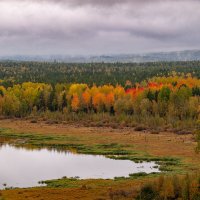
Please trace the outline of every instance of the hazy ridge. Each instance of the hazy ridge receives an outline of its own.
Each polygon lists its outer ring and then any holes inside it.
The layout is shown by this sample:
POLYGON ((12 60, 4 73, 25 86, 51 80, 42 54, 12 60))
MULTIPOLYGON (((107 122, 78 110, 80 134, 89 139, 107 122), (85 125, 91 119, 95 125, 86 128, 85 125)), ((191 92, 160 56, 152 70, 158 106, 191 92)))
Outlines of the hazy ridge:
POLYGON ((126 63, 129 62, 134 62, 138 63, 143 62, 148 62, 169 61, 193 61, 200 60, 200 50, 187 50, 183 51, 163 52, 152 53, 136 54, 115 54, 111 55, 89 56, 80 56, 58 55, 33 55, 28 56, 24 55, 6 56, 0 56, 0 60, 22 61, 34 61, 53 62, 63 62, 76 63, 103 62, 111 62, 109 63, 118 62, 126 63))

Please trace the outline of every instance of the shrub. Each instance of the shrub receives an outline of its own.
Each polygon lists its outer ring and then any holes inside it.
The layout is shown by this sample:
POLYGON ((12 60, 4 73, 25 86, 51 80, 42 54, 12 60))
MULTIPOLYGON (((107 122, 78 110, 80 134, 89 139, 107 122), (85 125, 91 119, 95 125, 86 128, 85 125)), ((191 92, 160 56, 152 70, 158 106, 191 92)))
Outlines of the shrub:
POLYGON ((136 198, 136 200, 159 200, 159 196, 158 193, 152 185, 146 185, 142 187, 140 193, 136 198))

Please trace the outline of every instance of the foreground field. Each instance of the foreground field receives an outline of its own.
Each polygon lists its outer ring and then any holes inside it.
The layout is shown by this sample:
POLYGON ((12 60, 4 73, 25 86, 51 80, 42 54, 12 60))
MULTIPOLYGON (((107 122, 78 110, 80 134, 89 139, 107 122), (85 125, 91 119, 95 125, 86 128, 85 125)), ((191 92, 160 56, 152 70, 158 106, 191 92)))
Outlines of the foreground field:
MULTIPOLYGON (((44 122, 32 123, 28 121, 16 120, 1 120, 0 125, 1 131, 0 136, 8 138, 17 145, 27 145, 31 148, 40 147, 52 147, 62 149, 67 149, 74 148, 79 152, 83 153, 108 155, 117 154, 117 152, 123 152, 123 156, 133 160, 140 160, 153 159, 163 161, 164 165, 163 167, 169 171, 167 174, 175 173, 180 174, 198 170, 200 166, 200 156, 195 153, 196 142, 194 140, 194 136, 190 134, 186 135, 179 135, 172 133, 163 132, 158 134, 151 134, 147 132, 137 132, 130 128, 124 129, 100 128, 91 127, 91 128, 65 124, 57 124, 49 125, 44 122), (174 159, 175 163, 173 165, 167 166, 167 162, 165 162, 166 158, 174 159)), ((142 177, 138 176, 128 179, 123 178, 114 180, 74 180, 66 179, 50 181, 48 187, 27 189, 18 189, 1 191, 2 196, 7 200, 37 199, 50 200, 67 199, 71 200, 76 199, 132 199, 142 183, 158 178, 156 174, 142 177)))

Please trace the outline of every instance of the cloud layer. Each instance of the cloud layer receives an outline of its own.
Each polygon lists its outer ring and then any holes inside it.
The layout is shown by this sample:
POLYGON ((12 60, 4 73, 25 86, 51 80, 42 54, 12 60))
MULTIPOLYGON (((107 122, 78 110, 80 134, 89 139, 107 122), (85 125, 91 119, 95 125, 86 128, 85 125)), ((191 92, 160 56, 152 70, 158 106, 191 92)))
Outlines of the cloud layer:
POLYGON ((200 1, 196 0, 122 0, 39 0, 0 0, 0 54, 4 55, 13 54, 96 54, 119 53, 130 53, 192 49, 200 48, 200 11, 200 1))

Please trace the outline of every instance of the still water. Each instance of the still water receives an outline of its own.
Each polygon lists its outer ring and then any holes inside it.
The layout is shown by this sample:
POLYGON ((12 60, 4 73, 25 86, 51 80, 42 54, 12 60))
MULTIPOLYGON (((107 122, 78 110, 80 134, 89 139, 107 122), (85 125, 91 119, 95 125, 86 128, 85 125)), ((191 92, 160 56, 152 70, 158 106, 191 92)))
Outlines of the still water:
POLYGON ((30 187, 39 186, 38 182, 42 180, 48 180, 62 178, 63 176, 70 177, 75 177, 77 176, 83 179, 91 178, 96 179, 101 178, 105 179, 123 176, 128 177, 130 173, 147 172, 145 173, 159 172, 159 168, 155 168, 156 164, 152 162, 135 163, 131 161, 127 160, 115 160, 107 158, 103 156, 86 155, 80 154, 76 154, 69 152, 60 152, 53 150, 44 149, 38 150, 29 150, 25 148, 17 148, 11 145, 5 144, 0 147, 0 189, 7 187, 30 187))

